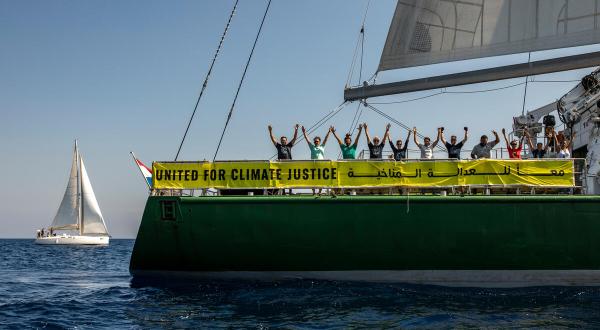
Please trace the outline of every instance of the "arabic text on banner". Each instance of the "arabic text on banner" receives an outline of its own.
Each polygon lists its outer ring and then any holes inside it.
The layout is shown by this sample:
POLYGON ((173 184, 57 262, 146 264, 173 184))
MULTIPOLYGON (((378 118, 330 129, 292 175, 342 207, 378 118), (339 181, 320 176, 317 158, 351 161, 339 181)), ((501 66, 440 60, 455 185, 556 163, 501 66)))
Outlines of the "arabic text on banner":
POLYGON ((573 160, 504 160, 486 159, 484 160, 466 160, 454 161, 450 160, 402 162, 390 161, 293 161, 279 162, 257 161, 205 162, 153 162, 153 187, 157 189, 243 188, 334 187, 390 187, 395 186, 418 187, 434 187, 472 185, 519 185, 542 186, 574 186, 573 160))

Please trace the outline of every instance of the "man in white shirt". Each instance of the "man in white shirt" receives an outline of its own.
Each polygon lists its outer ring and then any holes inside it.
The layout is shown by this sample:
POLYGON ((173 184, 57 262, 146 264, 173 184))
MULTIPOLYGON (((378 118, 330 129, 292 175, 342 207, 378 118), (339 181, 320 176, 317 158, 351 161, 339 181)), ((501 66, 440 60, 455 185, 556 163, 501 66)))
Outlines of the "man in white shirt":
POLYGON ((487 158, 491 158, 491 149, 495 147, 500 141, 498 133, 494 129, 492 132, 495 137, 495 141, 488 142, 488 137, 485 135, 481 136, 480 143, 474 146, 471 153, 471 157, 474 159, 487 158))
POLYGON ((439 141, 442 129, 443 128, 438 128, 437 136, 436 140, 432 143, 431 144, 431 139, 428 137, 424 137, 423 142, 423 144, 419 143, 417 139, 417 131, 416 127, 413 127, 413 138, 414 142, 421 151, 421 159, 433 159, 433 150, 439 141))

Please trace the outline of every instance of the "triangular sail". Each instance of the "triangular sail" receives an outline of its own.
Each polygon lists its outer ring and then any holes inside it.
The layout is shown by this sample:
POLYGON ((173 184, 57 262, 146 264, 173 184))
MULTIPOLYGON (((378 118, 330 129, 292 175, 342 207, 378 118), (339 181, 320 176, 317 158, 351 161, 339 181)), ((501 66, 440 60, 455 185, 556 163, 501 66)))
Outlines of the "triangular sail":
POLYGON ((536 51, 600 43, 600 4, 594 0, 471 0, 467 1, 449 0, 399 0, 392 21, 377 71, 493 56, 536 51))
POLYGON ((75 146, 71 168, 67 186, 62 200, 56 215, 51 225, 52 228, 57 229, 77 229, 79 217, 78 194, 78 155, 77 146, 75 146))
POLYGON ((108 234, 106 226, 93 190, 82 158, 80 157, 81 183, 82 197, 82 215, 83 219, 82 224, 82 234, 108 234))

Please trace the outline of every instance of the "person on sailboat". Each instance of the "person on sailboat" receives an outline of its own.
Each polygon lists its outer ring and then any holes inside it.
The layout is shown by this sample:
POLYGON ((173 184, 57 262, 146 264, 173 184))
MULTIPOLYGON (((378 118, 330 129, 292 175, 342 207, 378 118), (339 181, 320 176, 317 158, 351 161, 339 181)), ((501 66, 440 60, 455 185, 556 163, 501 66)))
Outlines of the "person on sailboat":
POLYGON ((500 141, 498 134, 495 130, 491 130, 495 137, 495 141, 488 142, 488 138, 487 135, 482 135, 480 139, 480 143, 474 146, 471 152, 471 158, 476 159, 487 158, 491 158, 491 151, 500 141))
POLYGON ((273 134, 272 129, 272 125, 268 125, 268 129, 272 143, 273 143, 277 150, 277 155, 278 160, 291 160, 292 158, 291 150, 295 143, 298 135, 299 124, 296 124, 294 128, 295 129, 293 139, 289 143, 286 136, 281 136, 280 141, 281 142, 277 142, 273 134))
POLYGON ((447 150, 449 159, 460 159, 461 150, 468 138, 468 127, 464 127, 464 137, 461 142, 457 143, 457 135, 452 135, 449 143, 445 140, 443 132, 444 132, 443 127, 441 130, 440 138, 447 150))
POLYGON ((510 143, 506 135, 506 131, 503 127, 502 132, 503 136, 506 143, 507 149, 509 156, 510 159, 521 159, 521 153, 523 145, 523 138, 522 136, 520 140, 513 139, 510 143))
POLYGON ((417 139, 417 128, 413 126, 413 141, 421 151, 421 159, 433 159, 433 149, 438 143, 440 139, 442 128, 438 128, 436 140, 432 144, 430 138, 426 136, 423 140, 423 144, 419 143, 417 139))
MULTIPOLYGON (((382 159, 382 151, 385 145, 385 138, 382 142, 378 136, 374 136, 372 141, 369 134, 368 129, 367 123, 362 123, 364 128, 368 146, 369 150, 369 159, 382 159)), ((384 138, 388 134, 391 126, 389 123, 386 126, 386 130, 384 134, 384 138)))
POLYGON ((301 128, 304 137, 309 147, 311 154, 311 160, 320 160, 324 159, 324 152, 326 143, 331 132, 332 127, 330 127, 322 143, 321 144, 321 139, 319 136, 315 136, 312 144, 303 125, 301 128))
POLYGON ((397 161, 399 161, 403 160, 407 158, 407 150, 410 137, 411 133, 410 129, 408 132, 408 136, 406 138, 406 142, 403 146, 403 141, 400 139, 397 140, 395 146, 390 137, 389 131, 386 131, 386 136, 385 134, 384 139, 383 143, 385 143, 386 139, 388 140, 393 153, 393 159, 397 161))
POLYGON ((352 143, 351 134, 349 133, 346 134, 343 142, 338 136, 334 127, 331 126, 330 130, 338 142, 340 147, 343 159, 355 159, 355 153, 363 127, 361 123, 358 128, 358 133, 353 144, 352 143))

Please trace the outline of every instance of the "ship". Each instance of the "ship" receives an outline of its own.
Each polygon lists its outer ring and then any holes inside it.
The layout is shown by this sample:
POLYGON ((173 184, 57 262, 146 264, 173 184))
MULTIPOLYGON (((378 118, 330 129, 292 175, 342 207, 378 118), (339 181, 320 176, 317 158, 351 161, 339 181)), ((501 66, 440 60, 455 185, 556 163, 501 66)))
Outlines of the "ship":
MULTIPOLYGON (((544 133, 556 126, 554 113, 565 127, 565 136, 573 141, 573 159, 527 159, 531 150, 520 160, 413 160, 249 161, 153 162, 153 183, 144 210, 130 262, 130 273, 135 277, 266 280, 304 279, 415 283, 450 286, 511 287, 557 285, 600 286, 600 102, 600 74, 595 70, 555 103, 513 117, 513 135, 520 138, 527 130, 536 141, 548 139, 544 133), (329 192, 324 196, 281 193, 288 189, 323 188, 329 192), (299 175, 325 169, 331 169, 327 178, 299 175)), ((397 3, 377 71, 382 71, 600 43, 599 9, 593 1, 532 0, 510 1, 402 0, 397 3)), ((344 89, 344 100, 370 107, 369 98, 598 66, 600 55, 594 52, 419 79, 379 84, 373 79, 344 89)))

